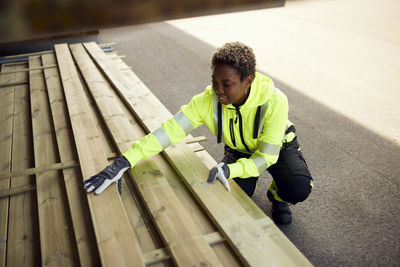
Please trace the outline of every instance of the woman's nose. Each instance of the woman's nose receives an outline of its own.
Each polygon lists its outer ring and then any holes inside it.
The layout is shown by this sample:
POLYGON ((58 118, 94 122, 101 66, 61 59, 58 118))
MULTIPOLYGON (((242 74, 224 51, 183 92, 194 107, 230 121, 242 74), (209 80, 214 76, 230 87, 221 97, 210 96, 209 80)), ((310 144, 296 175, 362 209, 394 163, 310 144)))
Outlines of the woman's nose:
POLYGON ((216 84, 214 87, 215 92, 218 94, 222 94, 224 92, 222 84, 216 84))

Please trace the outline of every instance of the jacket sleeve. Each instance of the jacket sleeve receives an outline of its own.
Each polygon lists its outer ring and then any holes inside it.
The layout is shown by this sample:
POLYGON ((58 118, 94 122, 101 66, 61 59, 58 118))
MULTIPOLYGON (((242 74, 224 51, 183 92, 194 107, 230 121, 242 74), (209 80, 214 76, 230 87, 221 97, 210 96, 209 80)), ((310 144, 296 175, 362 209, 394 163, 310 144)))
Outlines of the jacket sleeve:
POLYGON ((254 177, 258 176, 270 166, 276 163, 279 156, 280 148, 286 127, 286 125, 288 118, 288 103, 287 98, 283 93, 277 90, 269 101, 266 113, 262 132, 259 137, 257 150, 248 159, 242 158, 231 164, 227 164, 230 170, 230 178, 238 177, 243 178, 254 177))
POLYGON ((202 105, 203 99, 203 94, 199 94, 192 98, 188 105, 182 106, 179 112, 172 118, 164 122, 159 128, 140 139, 134 142, 131 148, 122 155, 130 162, 132 168, 139 161, 150 157, 157 154, 172 144, 178 143, 182 140, 193 130, 204 123, 201 113, 204 109, 202 105))

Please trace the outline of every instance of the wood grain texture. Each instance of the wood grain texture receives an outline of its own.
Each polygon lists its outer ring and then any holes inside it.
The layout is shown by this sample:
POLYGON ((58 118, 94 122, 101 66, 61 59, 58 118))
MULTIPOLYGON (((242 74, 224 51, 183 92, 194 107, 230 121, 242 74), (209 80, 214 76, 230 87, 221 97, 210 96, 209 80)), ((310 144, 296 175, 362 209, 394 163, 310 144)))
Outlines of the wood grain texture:
MULTIPOLYGON (((0 198, 2 198, 19 194, 24 193, 30 191, 36 190, 36 186, 33 184, 29 184, 27 185, 15 187, 8 189, 4 190, 0 190, 0 198)), ((10 211, 11 213, 11 210, 10 211)))
MULTIPOLYGON (((81 266, 99 266, 100 260, 97 249, 93 244, 95 244, 95 240, 93 228, 90 219, 86 214, 90 213, 86 198, 85 193, 82 189, 82 177, 78 168, 63 168, 62 170, 74 232, 76 246, 78 250, 79 260, 81 266)), ((71 162, 75 162, 75 166, 78 166, 75 145, 73 137, 72 130, 68 116, 68 112, 63 93, 58 69, 50 68, 46 66, 54 66, 56 62, 55 54, 46 54, 41 56, 43 64, 51 111, 53 119, 59 153, 60 161, 66 163, 71 162)))
MULTIPOLYGON (((43 266, 72 266, 76 265, 75 250, 71 233, 72 227, 69 223, 69 216, 64 184, 59 171, 47 171, 47 172, 36 174, 36 181, 39 221, 41 252, 41 260, 43 266)), ((34 70, 29 72, 31 109, 35 166, 38 167, 58 162, 57 147, 54 135, 53 125, 48 100, 43 72, 42 70, 34 70)), ((40 57, 29 57, 29 68, 34 68, 42 65, 40 57)))
MULTIPOLYGON (((99 196, 92 194, 87 194, 87 197, 102 265, 105 266, 144 266, 138 246, 135 239, 116 187, 110 186, 111 187, 99 196)), ((83 177, 88 178, 102 170, 108 163, 106 154, 103 148, 87 102, 84 102, 85 98, 82 86, 70 52, 66 44, 55 45, 55 50, 67 104, 72 126, 83 177)))
MULTIPOLYGON (((139 187, 145 200, 149 210, 152 211, 153 217, 171 255, 175 263, 181 266, 198 265, 221 266, 216 256, 211 248, 205 240, 199 237, 200 233, 189 215, 185 210, 159 170, 154 162, 151 161, 137 166, 133 169, 134 176, 142 182, 139 187)), ((134 134, 134 129, 115 100, 110 92, 112 89, 104 79, 86 52, 82 45, 79 44, 75 45, 71 45, 71 51, 93 95, 99 109, 120 151, 124 151, 129 148, 133 140, 137 138, 134 134)))
MULTIPOLYGON (((40 254, 39 233, 36 192, 30 190, 10 197, 9 227, 8 232, 7 266, 40 266, 40 254)), ((16 86, 14 105, 13 135, 12 174, 19 173, 23 175, 16 177, 11 177, 11 190, 15 191, 24 187, 28 188, 33 187, 36 191, 36 184, 34 180, 34 176, 27 173, 22 173, 19 171, 32 167, 34 163, 33 158, 32 133, 31 126, 31 115, 29 99, 29 89, 28 84, 16 86)), ((16 82, 28 80, 28 72, 16 74, 16 82)), ((27 68, 27 63, 16 65, 17 68, 27 68)))
MULTIPOLYGON (((151 224, 150 220, 143 211, 142 204, 143 201, 136 196, 136 191, 123 180, 122 183, 122 195, 120 196, 132 228, 141 251, 145 252, 153 250, 163 245, 160 239, 154 228, 151 224)), ((85 92, 85 101, 90 103, 91 116, 94 118, 96 128, 101 130, 98 131, 102 146, 105 150, 109 161, 116 158, 121 153, 115 153, 116 149, 107 127, 96 104, 84 78, 81 74, 81 72, 77 72, 85 92)), ((155 267, 165 266, 164 262, 155 264, 155 267)), ((130 120, 131 124, 135 124, 134 120, 130 120)), ((122 107, 121 103, 119 106, 122 107)))
MULTIPOLYGON (((11 172, 12 134, 14 99, 14 86, 10 86, 8 87, 0 88, 0 130, 0 172, 11 172)), ((6 259, 7 237, 9 198, 4 198, 0 200, 0 265, 5 265, 6 259)), ((11 83, 15 82, 15 74, 5 74, 0 76, 0 83, 11 83)), ((0 180, 0 190, 5 190, 10 188, 10 179, 0 180)), ((2 72, 15 70, 15 66, 9 67, 2 66, 2 72)))

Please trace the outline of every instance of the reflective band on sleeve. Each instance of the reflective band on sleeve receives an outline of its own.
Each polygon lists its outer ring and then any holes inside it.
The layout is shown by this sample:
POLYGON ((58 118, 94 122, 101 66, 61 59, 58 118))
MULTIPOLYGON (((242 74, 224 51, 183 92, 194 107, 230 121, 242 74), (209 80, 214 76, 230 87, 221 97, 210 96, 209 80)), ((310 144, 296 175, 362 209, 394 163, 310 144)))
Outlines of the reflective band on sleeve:
POLYGON ((159 128, 153 132, 153 134, 157 139, 162 147, 163 150, 171 144, 171 141, 169 137, 166 132, 165 132, 163 128, 159 127, 161 128, 159 128))
POLYGON ((267 163, 264 157, 260 156, 256 156, 258 157, 251 158, 251 159, 254 163, 257 168, 258 168, 259 174, 260 174, 266 169, 267 165, 267 163))
POLYGON ((280 149, 280 145, 277 145, 268 143, 260 142, 259 144, 259 148, 262 153, 270 155, 279 155, 280 149))
POLYGON ((191 122, 187 116, 181 111, 177 113, 173 118, 182 128, 184 131, 187 136, 194 128, 191 122))

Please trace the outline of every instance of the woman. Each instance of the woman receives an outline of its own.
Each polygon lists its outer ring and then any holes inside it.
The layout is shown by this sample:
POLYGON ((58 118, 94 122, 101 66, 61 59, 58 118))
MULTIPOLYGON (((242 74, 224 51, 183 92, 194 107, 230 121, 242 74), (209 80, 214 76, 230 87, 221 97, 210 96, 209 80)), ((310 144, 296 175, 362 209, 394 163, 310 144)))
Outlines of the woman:
POLYGON ((288 120, 288 106, 287 97, 275 87, 271 79, 255 71, 256 61, 254 54, 251 48, 239 42, 234 42, 226 44, 215 51, 211 58, 212 72, 212 86, 208 86, 204 92, 193 97, 189 104, 181 107, 180 111, 171 119, 163 123, 160 128, 134 143, 131 149, 118 158, 101 172, 84 181, 88 193, 94 191, 98 195, 112 183, 116 182, 120 189, 122 175, 127 169, 135 166, 137 162, 160 152, 171 144, 179 142, 194 129, 205 123, 217 138, 218 142, 224 141, 225 145, 225 158, 211 170, 207 181, 212 183, 219 178, 229 192, 229 185, 226 179, 232 179, 251 197, 255 191, 259 174, 266 170, 272 175, 273 179, 266 194, 272 203, 272 217, 275 222, 281 224, 287 224, 291 222, 291 213, 288 205, 303 201, 307 198, 313 187, 312 178, 301 152, 295 133, 294 125, 288 120))

